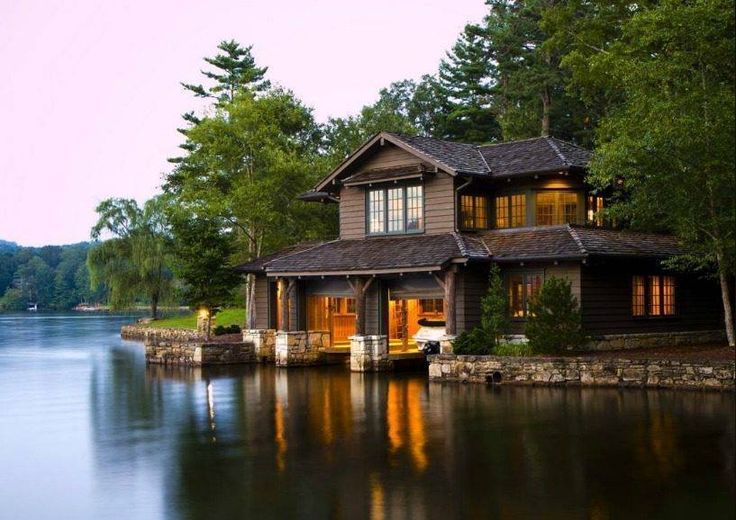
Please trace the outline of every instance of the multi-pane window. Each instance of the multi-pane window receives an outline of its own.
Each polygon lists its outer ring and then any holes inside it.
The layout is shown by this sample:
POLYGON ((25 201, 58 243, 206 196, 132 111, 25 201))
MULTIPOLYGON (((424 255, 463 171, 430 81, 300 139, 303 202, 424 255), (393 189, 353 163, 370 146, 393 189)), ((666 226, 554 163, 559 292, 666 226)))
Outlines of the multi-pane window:
POLYGON ((536 297, 540 290, 543 282, 543 278, 541 273, 514 273, 509 276, 509 307, 512 318, 526 318, 529 313, 529 302, 536 297))
POLYGON ((523 194, 517 194, 513 195, 496 197, 495 201, 496 217, 496 228, 521 227, 526 226, 526 196, 523 194))
POLYGON ((509 197, 505 196, 500 197, 496 197, 495 205, 496 213, 496 228, 508 228, 510 223, 509 208, 509 197))
POLYGON ((443 314, 443 299, 439 298, 433 299, 419 299, 420 313, 423 314, 443 314))
POLYGON ((561 191, 545 191, 536 193, 536 225, 554 225, 570 223, 576 223, 578 220, 578 196, 575 192, 561 191))
POLYGON ((646 316, 646 291, 645 276, 634 276, 632 280, 632 314, 635 316, 646 316))
POLYGON ((385 211, 384 190, 369 190, 368 213, 368 229, 369 233, 381 233, 385 232, 385 211))
POLYGON ((383 189, 368 190, 367 213, 366 217, 367 223, 367 230, 369 234, 395 234, 421 231, 424 225, 423 208, 423 193, 422 186, 402 186, 383 189))
POLYGON ((587 196, 587 219, 589 223, 594 224, 599 227, 604 225, 603 219, 600 213, 604 207, 604 202, 603 197, 599 196, 587 196))
POLYGON ((399 233, 404 231, 404 188, 393 188, 387 190, 388 220, 388 233, 399 233))
POLYGON ((423 211, 423 190, 421 185, 411 186, 406 188, 406 202, 407 210, 406 227, 407 231, 415 231, 422 230, 424 226, 423 211))
POLYGON ((460 200, 461 204, 461 221, 463 229, 486 229, 488 226, 488 207, 487 197, 480 195, 462 195, 460 200))
POLYGON ((671 276, 654 275, 648 276, 643 276, 637 275, 632 278, 632 315, 636 317, 653 316, 651 317, 664 316, 670 316, 674 315, 676 311, 675 300, 675 278, 671 276))

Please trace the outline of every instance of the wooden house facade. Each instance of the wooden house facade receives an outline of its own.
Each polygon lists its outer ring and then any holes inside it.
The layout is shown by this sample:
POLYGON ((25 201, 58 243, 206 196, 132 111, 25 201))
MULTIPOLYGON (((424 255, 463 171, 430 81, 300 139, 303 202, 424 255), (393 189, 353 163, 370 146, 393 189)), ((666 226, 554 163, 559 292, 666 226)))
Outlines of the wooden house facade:
POLYGON ((522 334, 530 300, 548 277, 568 278, 581 307, 584 329, 602 341, 684 334, 704 338, 720 333, 723 321, 718 289, 714 282, 663 269, 662 260, 683 252, 674 237, 607 228, 598 213, 605 207, 606 198, 591 191, 584 178, 591 154, 576 145, 548 137, 483 146, 382 132, 366 142, 311 191, 301 196, 304 201, 339 204, 340 236, 336 240, 315 244, 301 244, 241 266, 241 272, 256 274, 256 328, 292 331, 326 330, 332 346, 346 344, 353 335, 385 336, 392 348, 413 349, 413 338, 421 323, 443 323, 448 338, 480 324, 480 300, 486 291, 490 263, 500 265, 508 292, 513 333, 522 334))

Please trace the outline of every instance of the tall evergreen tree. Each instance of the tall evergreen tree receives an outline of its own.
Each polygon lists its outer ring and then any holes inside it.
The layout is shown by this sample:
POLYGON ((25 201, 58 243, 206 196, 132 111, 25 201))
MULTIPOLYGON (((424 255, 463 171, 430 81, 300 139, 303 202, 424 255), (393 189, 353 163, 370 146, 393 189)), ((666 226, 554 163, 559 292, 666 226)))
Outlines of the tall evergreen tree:
POLYGON ((501 131, 493 108, 492 95, 494 88, 494 81, 492 55, 485 28, 475 25, 467 25, 450 52, 440 64, 439 68, 438 83, 441 101, 438 122, 439 137, 462 142, 489 142, 501 138, 501 131))

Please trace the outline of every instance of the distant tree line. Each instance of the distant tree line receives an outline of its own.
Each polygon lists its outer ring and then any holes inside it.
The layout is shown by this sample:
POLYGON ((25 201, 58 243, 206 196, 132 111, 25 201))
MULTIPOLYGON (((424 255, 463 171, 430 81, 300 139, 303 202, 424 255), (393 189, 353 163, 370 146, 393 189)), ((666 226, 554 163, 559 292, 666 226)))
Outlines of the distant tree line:
POLYGON ((37 304, 39 309, 52 310, 67 310, 81 303, 95 303, 104 302, 106 298, 105 286, 101 286, 96 290, 91 289, 89 276, 86 264, 87 255, 92 245, 88 243, 61 246, 21 247, 9 242, 0 242, 0 310, 10 311, 25 310, 29 304, 37 304))

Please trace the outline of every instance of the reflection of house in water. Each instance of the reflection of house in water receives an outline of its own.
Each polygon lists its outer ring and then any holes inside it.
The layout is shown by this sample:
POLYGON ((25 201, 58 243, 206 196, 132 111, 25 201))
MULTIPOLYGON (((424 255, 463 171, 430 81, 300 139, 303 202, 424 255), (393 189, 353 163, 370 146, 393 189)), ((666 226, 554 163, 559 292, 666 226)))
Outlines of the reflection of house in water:
MULTIPOLYGON (((733 405, 733 395, 680 392, 623 391, 612 389, 577 389, 467 386, 427 383, 425 377, 408 374, 383 375, 350 373, 337 366, 287 371, 263 365, 239 370, 146 370, 141 378, 121 383, 121 394, 97 394, 95 428, 128 428, 142 435, 144 425, 160 433, 165 441, 157 446, 168 457, 164 502, 176 508, 177 516, 189 518, 274 518, 297 517, 332 518, 533 518, 543 505, 547 518, 570 518, 613 518, 628 512, 615 509, 615 495, 632 496, 632 503, 653 504, 664 485, 685 492, 682 461, 687 461, 687 472, 700 475, 718 466, 722 482, 733 483, 734 442, 718 437, 720 461, 691 456, 701 450, 683 441, 690 427, 723 432, 723 408, 733 405), (132 398, 136 409, 154 411, 148 420, 140 414, 114 418, 106 411, 119 405, 111 400, 132 398), (217 443, 210 442, 212 408, 215 412, 217 443), (210 377, 212 391, 208 395, 206 377, 210 377), (607 463, 601 471, 602 452, 607 463)), ((126 456, 139 463, 154 455, 124 447, 126 456)), ((637 509, 631 516, 646 517, 647 510, 637 509)), ((733 417, 726 429, 733 435, 733 417)), ((122 449, 108 444, 104 450, 122 449)))

